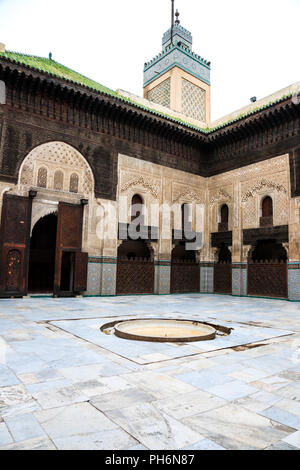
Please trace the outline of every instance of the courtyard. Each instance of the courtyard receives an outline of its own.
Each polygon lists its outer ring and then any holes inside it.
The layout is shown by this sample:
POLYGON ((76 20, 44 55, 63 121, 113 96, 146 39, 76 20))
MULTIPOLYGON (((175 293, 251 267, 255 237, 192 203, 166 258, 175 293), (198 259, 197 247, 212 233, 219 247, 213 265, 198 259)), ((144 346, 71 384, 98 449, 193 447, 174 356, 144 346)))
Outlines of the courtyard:
POLYGON ((300 448, 300 304, 279 300, 200 294, 185 295, 104 297, 90 298, 49 298, 9 299, 0 301, 0 449, 44 449, 169 450, 281 449, 291 450, 300 448), (206 341, 186 343, 162 343, 126 340, 103 332, 99 329, 107 323, 127 318, 161 318, 199 320, 232 328, 231 334, 206 341))

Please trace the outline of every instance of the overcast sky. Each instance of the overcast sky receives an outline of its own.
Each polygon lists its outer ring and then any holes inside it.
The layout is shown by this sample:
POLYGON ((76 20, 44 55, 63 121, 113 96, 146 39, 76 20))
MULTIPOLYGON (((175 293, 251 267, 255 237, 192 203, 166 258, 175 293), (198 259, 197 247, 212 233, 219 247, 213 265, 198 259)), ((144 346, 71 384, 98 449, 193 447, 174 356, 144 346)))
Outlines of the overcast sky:
MULTIPOLYGON (((143 65, 160 52, 162 35, 170 26, 171 0, 50 0, 0 0, 0 42, 5 43, 8 50, 18 51, 35 55, 46 56, 51 51, 55 60, 113 89, 121 88, 141 96, 143 83, 143 65)), ((300 0, 175 0, 175 6, 181 13, 181 24, 192 32, 194 41, 193 50, 212 63, 212 119, 219 118, 249 103, 252 96, 263 97, 300 80, 299 50, 300 0)))

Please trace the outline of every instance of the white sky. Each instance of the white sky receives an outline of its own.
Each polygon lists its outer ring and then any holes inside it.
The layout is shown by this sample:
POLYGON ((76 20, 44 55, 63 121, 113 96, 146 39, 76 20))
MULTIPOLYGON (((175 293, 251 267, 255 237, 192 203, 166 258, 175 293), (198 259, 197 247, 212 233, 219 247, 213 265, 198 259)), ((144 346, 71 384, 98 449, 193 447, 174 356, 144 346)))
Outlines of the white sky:
MULTIPOLYGON (((53 0, 0 0, 0 41, 6 44, 7 49, 47 57, 49 52, 53 52, 53 59, 113 89, 121 88, 142 96, 143 74, 143 64, 160 52, 162 35, 170 26, 171 0, 53 0)), ((193 50, 212 63, 212 119, 219 118, 249 103, 250 97, 255 96, 259 99, 300 80, 299 49, 300 0, 175 0, 175 6, 181 13, 181 24, 192 32, 194 41, 193 50)))

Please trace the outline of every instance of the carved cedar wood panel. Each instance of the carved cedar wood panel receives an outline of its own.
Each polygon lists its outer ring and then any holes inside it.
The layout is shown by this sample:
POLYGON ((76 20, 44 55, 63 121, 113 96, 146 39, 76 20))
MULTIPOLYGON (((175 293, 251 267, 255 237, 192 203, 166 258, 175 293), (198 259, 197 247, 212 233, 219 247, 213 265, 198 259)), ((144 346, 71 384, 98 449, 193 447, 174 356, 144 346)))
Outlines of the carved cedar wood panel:
POLYGON ((287 298, 288 294, 287 281, 287 263, 250 263, 248 266, 248 294, 257 296, 272 297, 287 298))
POLYGON ((117 268, 117 286, 116 288, 117 294, 152 294, 154 291, 154 262, 150 260, 138 260, 118 259, 117 268))
POLYGON ((232 265, 229 263, 224 263, 226 262, 222 263, 219 263, 215 264, 214 271, 214 292, 216 293, 231 294, 232 292, 232 265))
POLYGON ((171 293, 200 292, 200 267, 198 263, 191 261, 185 261, 173 260, 171 267, 171 293))

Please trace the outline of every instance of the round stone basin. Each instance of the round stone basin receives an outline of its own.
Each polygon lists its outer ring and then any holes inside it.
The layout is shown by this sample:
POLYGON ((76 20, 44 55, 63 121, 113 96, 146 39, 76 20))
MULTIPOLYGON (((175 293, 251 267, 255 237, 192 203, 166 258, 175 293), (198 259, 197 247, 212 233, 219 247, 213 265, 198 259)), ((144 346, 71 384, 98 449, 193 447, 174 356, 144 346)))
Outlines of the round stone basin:
POLYGON ((214 339, 216 334, 216 329, 211 326, 199 322, 193 321, 162 319, 141 319, 137 320, 133 320, 123 321, 114 325, 115 333, 116 336, 127 339, 144 341, 159 342, 186 342, 210 340, 214 339))

